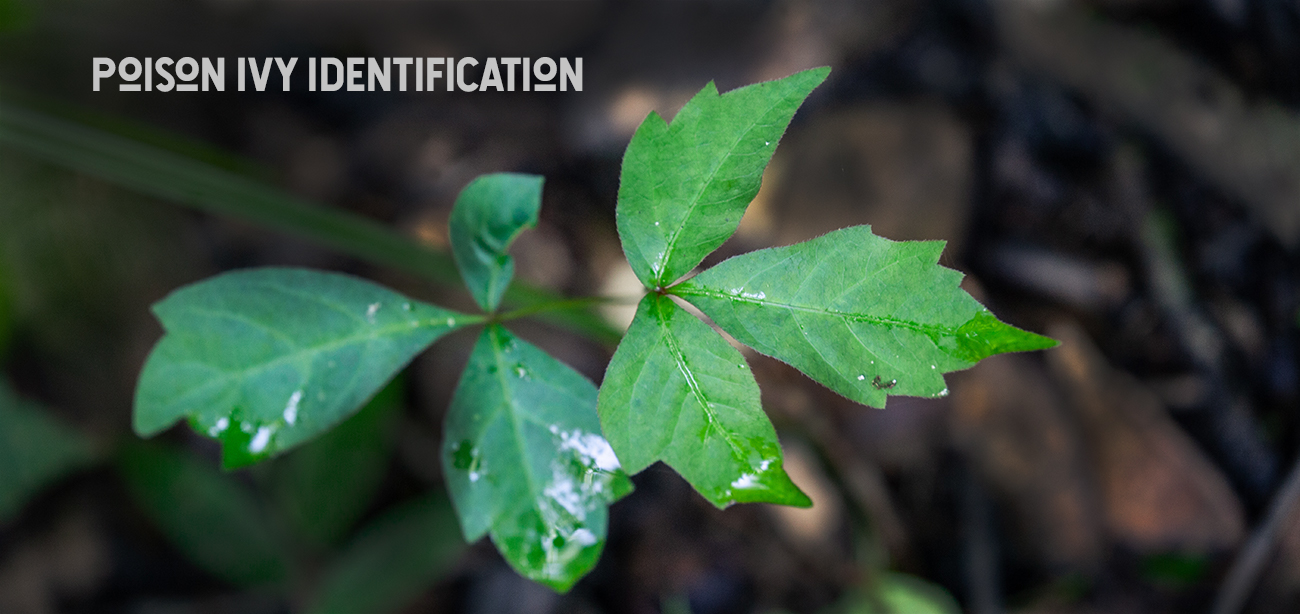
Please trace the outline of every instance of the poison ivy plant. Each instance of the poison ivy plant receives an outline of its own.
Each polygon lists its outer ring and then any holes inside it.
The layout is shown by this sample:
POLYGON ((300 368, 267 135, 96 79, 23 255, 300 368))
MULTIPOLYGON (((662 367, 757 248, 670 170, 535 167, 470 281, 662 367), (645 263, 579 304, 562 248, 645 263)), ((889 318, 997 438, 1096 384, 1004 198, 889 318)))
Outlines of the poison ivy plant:
POLYGON ((828 75, 826 69, 813 69, 776 82, 748 86, 720 96, 711 85, 691 100, 669 125, 653 113, 639 128, 625 155, 617 207, 618 231, 632 267, 649 292, 610 363, 598 406, 605 434, 632 472, 660 459, 673 467, 717 507, 754 500, 805 506, 810 502, 786 477, 774 430, 762 410, 757 386, 742 357, 720 335, 675 304, 672 295, 692 303, 741 343, 784 361, 851 400, 883 408, 887 393, 937 397, 948 393, 941 373, 963 369, 994 353, 1049 348, 1054 341, 1002 324, 959 287, 960 273, 936 265, 943 242, 896 243, 873 235, 867 226, 843 229, 805 243, 740 255, 685 281, 670 285, 733 234, 778 140, 804 97, 828 75))
MULTIPOLYGON (((447 412, 441 456, 451 503, 467 541, 487 535, 517 572, 562 592, 593 568, 606 540, 609 506, 633 488, 627 474, 664 460, 717 507, 744 502, 811 504, 785 472, 775 429, 763 411, 759 387, 741 352, 686 306, 691 303, 741 343, 786 362, 850 399, 880 407, 889 394, 946 395, 942 373, 965 368, 992 354, 1050 347, 1054 341, 1003 324, 958 287, 960 274, 937 265, 941 242, 896 243, 873 235, 866 226, 843 229, 805 243, 740 255, 691 278, 692 271, 734 233, 778 142, 805 98, 829 73, 823 68, 721 94, 710 83, 669 122, 652 113, 637 130, 625 154, 616 210, 618 232, 631 267, 647 289, 631 326, 617 347, 600 387, 507 329, 505 323, 527 315, 581 310, 594 300, 531 301, 511 312, 499 310, 514 290, 511 242, 538 221, 543 183, 540 177, 502 172, 477 178, 457 198, 448 224, 453 260, 470 294, 485 313, 470 315, 425 304, 368 282, 339 274, 280 268, 235 271, 180 289, 154 307, 166 333, 145 363, 136 396, 135 429, 142 437, 158 433, 184 417, 196 431, 220 441, 224 467, 244 466, 291 449, 347 419, 413 358, 446 333, 484 323, 447 412)), ((357 544, 358 561, 420 552, 394 535, 433 535, 431 515, 411 513, 413 531, 380 529, 357 544)), ((346 565, 336 570, 337 586, 354 587, 380 581, 346 565)), ((344 587, 319 603, 322 612, 352 607, 344 587)), ((351 511, 319 533, 335 537, 354 517, 351 511)), ((346 246, 345 232, 330 224, 332 240, 346 246)), ((420 559, 419 569, 436 567, 434 558, 420 559)), ((412 573, 401 586, 428 577, 412 573)))

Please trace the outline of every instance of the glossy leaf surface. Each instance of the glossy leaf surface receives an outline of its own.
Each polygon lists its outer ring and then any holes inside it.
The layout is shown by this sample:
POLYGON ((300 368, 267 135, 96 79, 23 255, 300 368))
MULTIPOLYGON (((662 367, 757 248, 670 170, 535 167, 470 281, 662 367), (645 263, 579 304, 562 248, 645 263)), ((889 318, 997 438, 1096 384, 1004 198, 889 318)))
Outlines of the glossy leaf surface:
POLYGON ((763 172, 793 115, 811 91, 827 77, 830 68, 816 68, 774 81, 747 86, 720 95, 712 82, 686 104, 669 123, 653 111, 637 129, 624 155, 617 207, 617 225, 623 248, 634 272, 648 288, 664 288, 687 273, 734 233, 747 206, 758 192, 763 172))
POLYGON ((458 196, 449 220, 449 234, 454 258, 466 286, 482 308, 490 312, 498 307, 514 273, 514 261, 507 251, 509 246, 522 231, 536 226, 541 204, 543 180, 541 176, 509 173, 496 173, 477 177, 458 196))
POLYGON ((358 409, 399 370, 436 339, 457 327, 482 320, 412 300, 373 283, 344 275, 299 269, 265 268, 226 273, 177 290, 153 307, 167 332, 147 359, 136 391, 134 429, 141 436, 153 435, 186 416, 197 431, 221 440, 224 466, 230 468, 247 465, 295 446, 337 424, 358 409))
POLYGON ((0 381, 0 523, 12 518, 33 495, 72 471, 93 461, 94 453, 92 446, 85 437, 59 421, 41 406, 18 397, 5 382, 0 381))
POLYGON ((336 543, 366 511, 379 488, 387 470, 394 443, 394 429, 403 398, 401 384, 404 379, 400 376, 391 382, 357 413, 317 439, 277 459, 272 469, 278 508, 300 537, 317 546, 336 543))
POLYGON ((177 549, 198 566, 230 582, 245 586, 274 583, 284 579, 287 571, 286 560, 262 511, 250 493, 232 477, 219 472, 208 464, 186 453, 156 444, 134 443, 123 449, 119 459, 121 473, 136 503, 156 524, 177 549))
POLYGON ((595 409, 597 390, 586 378, 498 325, 491 325, 481 334, 455 392, 446 421, 442 455, 444 472, 466 539, 473 542, 488 533, 507 561, 521 574, 563 592, 594 566, 607 537, 607 506, 631 490, 631 483, 602 435, 595 409))
POLYGON ((937 241, 895 242, 874 235, 866 225, 838 230, 809 241, 790 246, 761 250, 734 257, 673 288, 675 293, 692 303, 738 340, 764 354, 778 358, 853 401, 884 408, 887 394, 934 397, 948 393, 942 374, 966 368, 993 354, 1050 348, 1056 341, 1003 324, 958 286, 962 274, 936 264, 944 244, 937 241))
POLYGON ((774 428, 761 407, 759 388, 743 356, 714 330, 665 296, 650 294, 642 300, 631 326, 610 362, 599 396, 599 413, 604 433, 629 472, 638 472, 659 459, 671 466, 717 507, 744 502, 766 502, 802 506, 812 503, 791 481, 782 467, 782 456, 774 428))
POLYGON ((314 606, 308 611, 314 614, 382 614, 399 611, 433 583, 451 564, 464 547, 450 503, 443 494, 430 494, 392 509, 364 527, 325 574, 314 606))

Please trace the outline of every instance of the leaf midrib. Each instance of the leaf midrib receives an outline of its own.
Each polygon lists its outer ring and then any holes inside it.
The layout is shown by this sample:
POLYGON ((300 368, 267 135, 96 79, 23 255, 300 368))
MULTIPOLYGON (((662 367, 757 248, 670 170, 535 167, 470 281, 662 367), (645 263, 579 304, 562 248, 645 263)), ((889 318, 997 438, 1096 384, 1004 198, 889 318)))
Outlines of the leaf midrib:
MULTIPOLYGON (((662 277, 669 268, 675 246, 677 241, 694 212, 698 208, 700 199, 707 189, 713 182, 722 165, 732 156, 738 144, 760 123, 759 119, 764 118, 779 104, 785 101, 787 97, 781 97, 768 106, 754 121, 748 123, 746 127, 725 150, 726 154, 720 157, 714 164, 698 190, 689 201, 688 209, 678 225, 669 238, 665 249, 662 267, 657 273, 655 283, 660 287, 673 280, 667 280, 662 277)), ((719 100, 724 96, 720 93, 715 99, 719 100)))
MULTIPOLYGON (((690 369, 685 363, 685 359, 668 324, 664 312, 656 308, 655 317, 664 333, 663 338, 678 369, 686 379, 693 396, 709 420, 709 427, 717 430, 731 449, 735 458, 743 462, 741 450, 730 435, 729 429, 723 427, 719 418, 712 408, 690 369)), ((679 308, 671 303, 671 299, 662 298, 670 303, 670 308, 679 308)), ((680 424, 681 414, 679 410, 677 423, 680 424)), ((678 425, 674 425, 674 435, 678 425)))
MULTIPOLYGON (((171 405, 199 390, 206 389, 217 381, 226 382, 245 379, 254 374, 288 363, 296 362, 312 354, 319 354, 331 351, 347 345, 368 343, 382 337, 397 337, 399 332, 436 328, 440 326, 431 320, 427 322, 417 321, 419 326, 411 327, 409 323, 376 329, 369 335, 355 335, 338 339, 321 345, 299 348, 290 353, 279 356, 272 360, 233 370, 221 368, 211 363, 193 359, 172 361, 172 368, 189 365, 197 365, 218 371, 221 375, 214 377, 213 381, 198 388, 187 389, 180 394, 165 400, 162 405, 171 405)), ((287 339, 283 334, 262 323, 238 314, 200 308, 189 308, 188 311, 203 312, 214 316, 241 321, 264 330, 279 338, 287 339)), ((179 334, 169 331, 168 336, 179 334)), ((474 322, 466 321, 467 325, 474 322)))
POLYGON ((751 298, 699 287, 683 287, 679 286, 673 289, 674 293, 682 297, 699 296, 770 307, 780 308, 823 316, 835 317, 847 320, 897 328, 904 328, 929 335, 940 334, 958 337, 956 331, 960 326, 948 326, 933 324, 926 324, 862 313, 844 312, 826 308, 806 306, 763 299, 751 298))
MULTIPOLYGON (((522 436, 521 416, 515 405, 514 389, 510 385, 506 373, 508 366, 504 364, 504 357, 500 337, 504 330, 499 330, 495 327, 489 327, 487 332, 493 353, 493 358, 497 368, 497 378, 502 391, 503 402, 498 411, 506 411, 509 415, 520 461, 521 467, 533 507, 538 508, 537 495, 543 491, 537 488, 536 479, 529 459, 528 450, 522 436)), ((498 515, 491 524, 493 531, 497 530, 495 524, 500 518, 501 510, 497 510, 498 515)))

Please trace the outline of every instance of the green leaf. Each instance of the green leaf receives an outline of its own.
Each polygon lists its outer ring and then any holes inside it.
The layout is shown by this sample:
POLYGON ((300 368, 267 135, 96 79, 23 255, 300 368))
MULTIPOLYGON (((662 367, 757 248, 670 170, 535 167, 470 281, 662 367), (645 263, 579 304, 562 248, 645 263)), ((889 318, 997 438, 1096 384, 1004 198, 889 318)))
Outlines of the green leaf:
POLYGON ((671 297, 649 294, 640 303, 635 318, 609 364, 599 395, 598 411, 605 435, 628 471, 634 473, 661 459, 675 469, 703 496, 718 507, 745 502, 766 502, 807 507, 812 501, 793 484, 782 467, 782 455, 773 426, 761 408, 759 388, 742 355, 710 327, 674 303, 671 297))
POLYGON ((488 312, 496 310, 514 274, 514 261, 506 250, 524 229, 536 227, 541 204, 543 178, 539 176, 509 173, 496 173, 477 177, 458 196, 449 220, 449 234, 454 258, 465 284, 481 307, 488 312))
POLYGON ((1006 325, 958 287, 962 274, 936 264, 944 244, 938 241, 896 242, 873 235, 867 225, 838 230, 807 242, 738 255, 673 288, 673 292, 698 307, 726 332, 761 353, 780 359, 849 399, 876 407, 884 407, 887 394, 935 397, 948 394, 942 373, 968 368, 989 355, 1054 347, 1056 341, 1006 325))
POLYGON ((43 488, 55 482, 72 471, 90 464, 94 459, 93 446, 84 436, 59 422, 42 407, 18 397, 5 382, 0 381, 0 523, 6 522, 19 512, 29 499, 43 488))
POLYGON ((260 508, 249 492, 231 477, 222 474, 191 455, 156 444, 132 443, 122 449, 119 460, 121 473, 135 501, 179 550, 198 566, 234 584, 247 586, 274 583, 286 577, 286 561, 260 508))
POLYGON ((392 509, 362 529, 324 575, 318 597, 309 612, 313 614, 384 614, 400 610, 442 574, 458 556, 464 546, 457 529, 455 516, 444 494, 432 494, 392 509))
POLYGON ((669 124, 652 111, 635 133, 624 155, 617 207, 617 226, 626 256, 638 278, 649 288, 664 288, 691 270, 734 233, 745 210, 758 191, 764 170, 792 117, 809 93, 828 76, 829 67, 804 71, 782 79, 743 87, 720 95, 712 82, 690 100, 669 124))
POLYGON ((324 435, 277 460, 273 474, 278 506, 300 536, 317 545, 334 544, 349 530, 368 508, 385 475, 391 455, 396 414, 403 402, 402 377, 398 377, 377 394, 362 410, 324 435))
POLYGON ((222 441, 223 465, 228 469, 247 465, 298 445, 350 416, 417 354, 446 332, 482 319, 417 302, 373 283, 344 275, 299 269, 269 268, 231 272, 179 289, 153 307, 167 332, 151 353, 143 369, 136 394, 133 428, 142 436, 151 436, 186 416, 196 430, 222 441))
POLYGON ((507 561, 524 576, 563 592, 594 566, 604 545, 607 527, 607 506, 632 490, 631 483, 602 435, 595 410, 597 391, 586 378, 498 325, 491 325, 481 334, 455 392, 446 422, 442 454, 444 472, 466 539, 473 542, 488 533, 507 561))
POLYGON ((851 593, 830 610, 836 614, 961 614, 961 608, 946 590, 939 586, 909 575, 896 573, 884 573, 868 591, 861 590, 851 593))

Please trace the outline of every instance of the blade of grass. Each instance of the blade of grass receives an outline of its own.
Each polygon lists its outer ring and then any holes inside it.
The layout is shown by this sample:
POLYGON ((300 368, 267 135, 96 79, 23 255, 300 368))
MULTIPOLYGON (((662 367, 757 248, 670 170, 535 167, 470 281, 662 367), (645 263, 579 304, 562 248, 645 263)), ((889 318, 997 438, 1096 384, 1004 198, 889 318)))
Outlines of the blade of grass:
MULTIPOLYGON (((440 284, 459 286, 459 276, 450 255, 428 249, 372 220, 343 211, 320 206, 234 172, 156 146, 60 118, 7 101, 0 101, 0 146, 137 191, 218 215, 231 217, 313 240, 367 261, 412 273, 440 284)), ((602 343, 615 343, 621 336, 592 312, 563 310, 538 315, 547 320, 602 343)), ((526 307, 562 298, 552 292, 515 283, 505 295, 505 302, 517 307, 526 307)))

